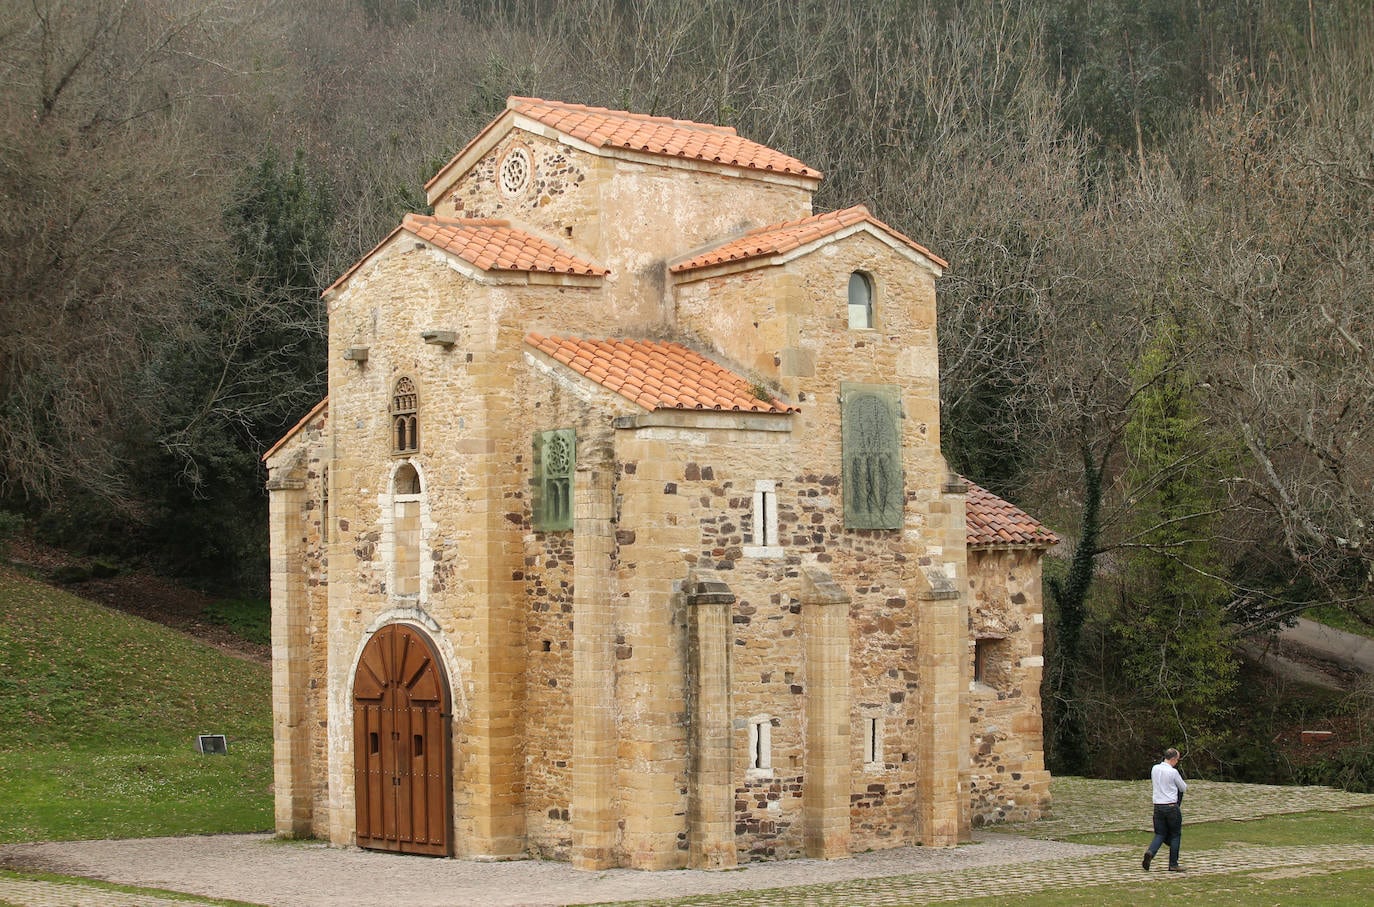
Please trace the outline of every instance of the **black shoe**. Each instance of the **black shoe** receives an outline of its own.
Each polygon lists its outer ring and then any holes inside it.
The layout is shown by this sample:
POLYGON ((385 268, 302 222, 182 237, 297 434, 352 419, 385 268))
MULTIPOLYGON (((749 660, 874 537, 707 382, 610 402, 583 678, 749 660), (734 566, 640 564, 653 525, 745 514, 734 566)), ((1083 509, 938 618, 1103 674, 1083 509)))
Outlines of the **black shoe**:
POLYGON ((1168 867, 1168 871, 1173 872, 1183 872, 1187 871, 1182 867, 1177 865, 1173 865, 1168 867))
POLYGON ((1146 850, 1141 862, 1142 867, 1145 871, 1149 871, 1153 855, 1153 854, 1146 850))

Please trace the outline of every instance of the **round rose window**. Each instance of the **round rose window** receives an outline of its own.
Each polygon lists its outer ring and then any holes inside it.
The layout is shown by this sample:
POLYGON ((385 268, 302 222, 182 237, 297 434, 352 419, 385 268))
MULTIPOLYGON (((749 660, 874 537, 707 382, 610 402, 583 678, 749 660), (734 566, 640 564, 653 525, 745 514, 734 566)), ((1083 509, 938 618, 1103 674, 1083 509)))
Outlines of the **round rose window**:
POLYGON ((508 153, 500 165, 499 176, 500 188, 504 194, 512 196, 522 194, 529 185, 532 168, 529 152, 523 148, 515 148, 508 153))

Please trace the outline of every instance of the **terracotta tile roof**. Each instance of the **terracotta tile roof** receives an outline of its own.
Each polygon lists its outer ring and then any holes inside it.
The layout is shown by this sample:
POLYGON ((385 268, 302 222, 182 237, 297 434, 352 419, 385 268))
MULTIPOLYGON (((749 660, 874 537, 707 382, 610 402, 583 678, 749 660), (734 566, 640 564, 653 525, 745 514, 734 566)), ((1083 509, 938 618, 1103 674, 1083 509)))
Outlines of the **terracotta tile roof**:
POLYGON ((450 253, 486 271, 520 271, 592 276, 606 276, 609 272, 606 268, 575 256, 545 240, 513 227, 504 220, 448 219, 407 213, 401 225, 408 231, 450 253))
POLYGON ((966 507, 967 546, 975 547, 1022 546, 1048 548, 1058 543, 1059 539, 1053 532, 1025 512, 974 483, 966 480, 967 484, 966 507))
POLYGON ((526 343, 572 369, 648 410, 667 409, 787 413, 799 410, 776 399, 762 400, 755 395, 749 380, 676 343, 621 339, 601 340, 543 336, 532 332, 525 337, 526 343))
POLYGON ((874 217, 863 204, 852 207, 779 224, 758 228, 672 266, 670 270, 674 273, 682 273, 719 264, 783 254, 856 225, 866 223, 871 224, 942 267, 949 266, 946 261, 874 217))
POLYGON ((320 294, 326 296, 343 285, 361 267, 404 230, 484 270, 602 276, 610 274, 606 268, 572 255, 547 241, 510 226, 505 220, 445 219, 425 215, 407 214, 404 221, 320 294))
POLYGON ((740 137, 734 128, 527 97, 510 97, 508 108, 594 147, 617 148, 723 164, 744 169, 794 175, 820 180, 822 174, 798 160, 775 150, 740 137))

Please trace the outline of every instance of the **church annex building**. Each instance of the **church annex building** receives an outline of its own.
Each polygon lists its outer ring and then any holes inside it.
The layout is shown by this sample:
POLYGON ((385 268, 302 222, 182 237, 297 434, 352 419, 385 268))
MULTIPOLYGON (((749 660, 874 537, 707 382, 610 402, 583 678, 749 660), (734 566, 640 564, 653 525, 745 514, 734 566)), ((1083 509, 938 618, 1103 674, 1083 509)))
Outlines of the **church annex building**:
POLYGON ((844 857, 866 849, 959 843, 982 823, 1038 817, 1049 803, 1041 733, 1041 557, 1056 537, 1028 515, 950 472, 940 450, 935 285, 947 262, 857 206, 818 214, 811 207, 820 172, 723 127, 519 96, 426 185, 434 215, 413 214, 329 288, 329 396, 267 453, 271 509, 276 831, 382 850, 473 859, 545 857, 587 868, 726 868, 755 859, 844 857))

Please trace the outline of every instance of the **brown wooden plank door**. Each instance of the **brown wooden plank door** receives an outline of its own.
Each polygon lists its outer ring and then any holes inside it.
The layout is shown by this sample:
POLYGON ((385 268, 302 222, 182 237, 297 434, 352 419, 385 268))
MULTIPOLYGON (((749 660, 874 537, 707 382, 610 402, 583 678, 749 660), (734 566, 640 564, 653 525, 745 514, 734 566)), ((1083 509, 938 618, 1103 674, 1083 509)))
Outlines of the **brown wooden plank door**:
POLYGON ((449 835, 452 811, 450 776, 450 701, 446 679, 434 644, 422 630, 405 624, 391 624, 377 631, 366 644, 356 672, 353 693, 357 838, 358 847, 404 853, 446 856, 451 853, 449 835))

